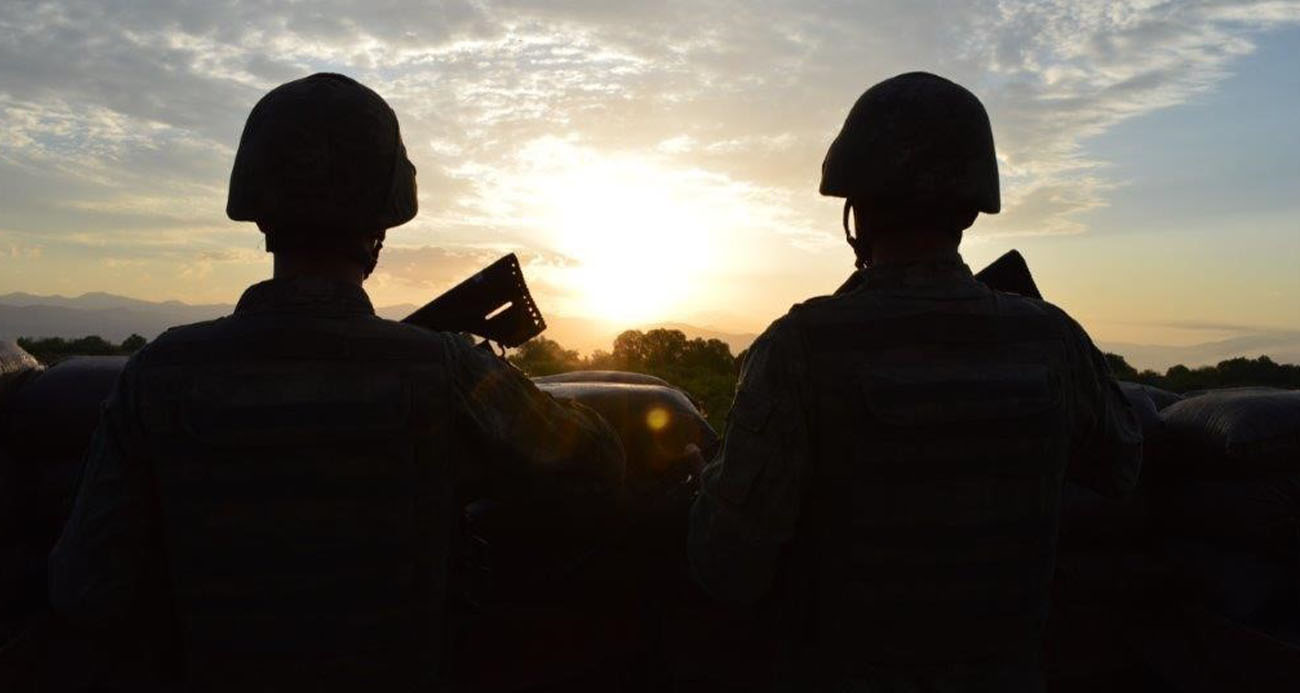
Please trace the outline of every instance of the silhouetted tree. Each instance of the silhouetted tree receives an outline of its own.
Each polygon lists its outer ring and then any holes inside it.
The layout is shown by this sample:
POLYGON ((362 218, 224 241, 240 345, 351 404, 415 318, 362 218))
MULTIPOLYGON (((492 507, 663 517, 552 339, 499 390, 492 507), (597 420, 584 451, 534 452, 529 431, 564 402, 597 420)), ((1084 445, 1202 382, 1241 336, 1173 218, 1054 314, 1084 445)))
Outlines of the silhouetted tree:
POLYGON ((584 360, 574 351, 565 350, 553 341, 543 338, 534 339, 523 346, 509 359, 529 375, 543 375, 577 369, 620 370, 644 373, 660 377, 689 393, 700 405, 711 424, 720 429, 730 406, 735 387, 737 367, 728 345, 720 340, 688 339, 681 330, 655 329, 649 331, 629 330, 616 336, 610 352, 597 351, 584 360))
POLYGON ((1118 379, 1127 380, 1132 380, 1138 375, 1138 371, 1128 363, 1123 356, 1112 353, 1105 353, 1104 356, 1112 374, 1118 379))
POLYGON ((17 340, 18 345, 48 366, 72 356, 127 355, 136 352, 148 342, 145 338, 137 334, 133 334, 119 345, 114 344, 97 335, 88 336, 69 340, 58 337, 36 338, 24 337, 17 340))
POLYGON ((566 372, 585 368, 586 364, 577 351, 565 349, 555 341, 544 337, 537 337, 522 345, 507 359, 529 376, 540 376, 566 372))
POLYGON ((1214 366, 1204 366, 1193 369, 1181 364, 1169 368, 1163 375, 1151 370, 1146 370, 1124 378, 1177 392, 1229 387, 1256 386, 1269 386, 1295 389, 1300 387, 1300 365, 1278 364, 1266 355, 1253 359, 1241 357, 1221 361, 1214 366))
POLYGON ((146 345, 147 341, 143 336, 133 333, 121 343, 121 350, 128 353, 133 353, 137 351, 141 348, 146 345))

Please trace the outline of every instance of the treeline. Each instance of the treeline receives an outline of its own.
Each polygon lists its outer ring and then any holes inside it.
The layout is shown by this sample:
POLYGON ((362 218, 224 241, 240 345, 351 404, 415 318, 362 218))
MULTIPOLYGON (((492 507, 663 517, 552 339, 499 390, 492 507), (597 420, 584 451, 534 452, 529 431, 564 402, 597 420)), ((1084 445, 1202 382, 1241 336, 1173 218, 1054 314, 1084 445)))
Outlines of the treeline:
MULTIPOLYGON (((530 376, 548 375, 575 370, 626 370, 656 375, 685 390, 701 403, 711 424, 720 431, 730 407, 745 351, 733 356, 727 344, 719 340, 687 339, 680 330, 657 329, 644 332, 634 330, 622 333, 615 340, 612 352, 598 350, 587 358, 544 337, 529 341, 509 357, 510 361, 530 376)), ((1105 358, 1117 379, 1142 383, 1179 393, 1206 389, 1247 386, 1265 386, 1300 389, 1300 365, 1278 364, 1269 357, 1228 359, 1213 366, 1193 368, 1178 364, 1161 373, 1149 369, 1138 371, 1120 355, 1107 353, 1105 358)))
POLYGON ((1275 363, 1269 356, 1261 356, 1255 359, 1241 357, 1220 361, 1217 365, 1192 368, 1179 364, 1169 368, 1162 374, 1150 369, 1139 371, 1126 362, 1123 356, 1109 353, 1105 355, 1113 374, 1119 379, 1141 383, 1180 393, 1197 390, 1231 387, 1252 386, 1268 386, 1295 389, 1300 388, 1300 365, 1275 363))
POLYGON ((18 338, 17 344, 44 364, 51 365, 71 356, 90 355, 130 355, 137 351, 148 342, 142 335, 133 334, 118 344, 114 344, 96 335, 72 339, 66 339, 57 337, 37 338, 18 338))
MULTIPOLYGON (((509 360, 529 376, 541 376, 577 370, 621 370, 655 375, 687 391, 702 407, 711 424, 720 431, 730 407, 745 351, 733 356, 727 343, 717 339, 688 339, 681 330, 655 329, 647 331, 629 330, 617 336, 610 351, 598 350, 585 357, 543 336, 527 342, 508 356, 509 360)), ((1197 368, 1176 365, 1161 373, 1149 369, 1138 371, 1120 355, 1107 353, 1106 359, 1115 377, 1181 393, 1195 390, 1245 386, 1267 386, 1300 389, 1300 365, 1275 363, 1270 357, 1236 358, 1197 368)), ((145 345, 148 340, 134 333, 117 345, 97 336, 75 338, 18 338, 18 345, 48 366, 74 355, 130 355, 145 345)))
POLYGON ((740 362, 745 352, 734 356, 725 342, 717 339, 688 339, 682 331, 670 329, 655 329, 647 331, 631 330, 621 333, 614 341, 612 351, 597 350, 586 358, 543 336, 526 343, 507 358, 529 376, 539 376, 578 370, 620 370, 644 373, 659 377, 683 389, 699 402, 711 424, 720 430, 733 398, 740 362))

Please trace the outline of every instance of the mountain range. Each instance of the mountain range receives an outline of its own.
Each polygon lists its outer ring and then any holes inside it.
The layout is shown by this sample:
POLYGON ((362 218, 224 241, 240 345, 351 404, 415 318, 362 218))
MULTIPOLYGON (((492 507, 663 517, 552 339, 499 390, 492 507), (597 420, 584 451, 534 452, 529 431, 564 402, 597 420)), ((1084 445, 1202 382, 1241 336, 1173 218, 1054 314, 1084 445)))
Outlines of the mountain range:
MULTIPOLYGON (((169 327, 207 320, 230 314, 234 306, 229 304, 188 304, 177 301, 152 302, 100 292, 88 293, 76 297, 44 296, 18 292, 0 295, 0 340, 14 340, 20 337, 58 337, 69 338, 98 335, 112 342, 119 342, 132 334, 138 334, 151 340, 169 327)), ((597 349, 610 350, 615 337, 623 330, 597 321, 565 316, 547 316, 548 329, 545 335, 567 348, 589 353, 597 349)), ((755 334, 735 333, 680 323, 649 324, 640 329, 663 327, 682 330, 689 338, 716 338, 728 343, 734 354, 747 347, 757 338, 755 334)), ((378 315, 391 319, 402 319, 418 307, 409 303, 375 308, 378 315)))

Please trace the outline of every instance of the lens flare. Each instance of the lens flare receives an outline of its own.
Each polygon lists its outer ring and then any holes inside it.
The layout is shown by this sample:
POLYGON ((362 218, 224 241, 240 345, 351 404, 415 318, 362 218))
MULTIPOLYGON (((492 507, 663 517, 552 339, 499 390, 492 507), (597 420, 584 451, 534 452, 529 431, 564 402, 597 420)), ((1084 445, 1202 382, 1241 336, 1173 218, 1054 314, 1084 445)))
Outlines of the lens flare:
POLYGON ((670 421, 671 415, 666 409, 660 407, 656 407, 649 410, 646 415, 646 425, 653 431, 657 432, 667 427, 670 421))

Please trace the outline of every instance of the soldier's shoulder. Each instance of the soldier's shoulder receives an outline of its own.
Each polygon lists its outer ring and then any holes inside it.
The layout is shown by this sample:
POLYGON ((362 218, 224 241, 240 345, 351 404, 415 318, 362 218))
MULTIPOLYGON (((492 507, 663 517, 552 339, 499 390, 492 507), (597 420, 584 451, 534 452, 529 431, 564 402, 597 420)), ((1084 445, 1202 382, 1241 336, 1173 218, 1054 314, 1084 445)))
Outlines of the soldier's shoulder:
POLYGON ((1077 341, 1087 341, 1088 337, 1081 325, 1062 308, 1046 300, 1008 292, 994 291, 994 295, 998 298, 1001 310, 1005 314, 1035 315, 1044 317, 1054 325, 1062 336, 1077 341))
MULTIPOLYGON (((785 315, 773 323, 773 327, 779 323, 786 325, 796 325, 800 322, 842 309, 848 301, 851 294, 831 294, 811 297, 792 305, 785 315)), ((786 327, 782 329, 793 329, 793 327, 786 327)))
POLYGON ((366 324, 367 337, 391 340, 416 345, 435 346, 456 352, 475 349, 474 344, 463 336, 456 333, 432 330, 407 323, 377 317, 366 324))
POLYGON ((185 353, 196 345, 210 340, 215 332, 219 330, 229 316, 209 320, 169 327, 135 353, 129 361, 128 366, 143 364, 185 353))
POLYGON ((268 341, 280 344, 279 350, 302 348, 305 352, 329 354, 333 357, 349 354, 354 358, 390 361, 406 360, 419 361, 437 360, 474 348, 458 335, 430 330, 374 316, 367 316, 341 321, 320 321, 308 320, 277 323, 273 327, 263 320, 246 320, 234 315, 170 328, 140 350, 133 360, 142 365, 181 364, 229 358, 228 349, 245 350, 252 343, 263 345, 252 350, 260 353, 268 341))
POLYGON ((793 305, 789 311, 772 322, 756 338, 747 350, 749 356, 762 353, 800 351, 805 340, 807 301, 793 305))

